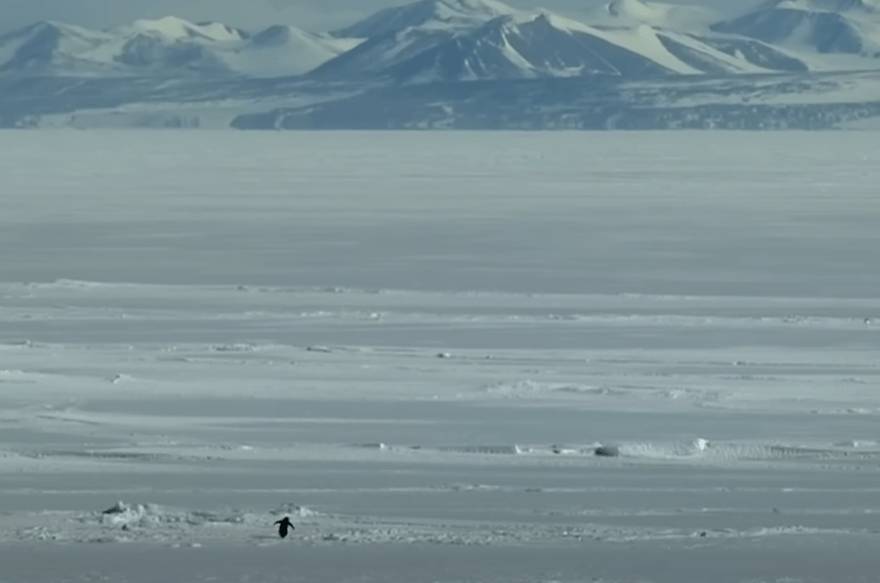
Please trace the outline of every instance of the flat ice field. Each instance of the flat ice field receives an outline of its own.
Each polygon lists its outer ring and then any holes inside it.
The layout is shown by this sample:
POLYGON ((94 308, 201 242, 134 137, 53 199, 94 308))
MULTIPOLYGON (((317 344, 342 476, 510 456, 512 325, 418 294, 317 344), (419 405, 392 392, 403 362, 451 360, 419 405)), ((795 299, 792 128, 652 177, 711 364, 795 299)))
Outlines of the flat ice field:
POLYGON ((675 583, 874 583, 880 578, 880 143, 879 134, 387 134, 75 133, 0 133, 0 579, 1 583, 110 582, 675 583), (278 540, 271 523, 287 513, 297 526, 291 539, 278 540))

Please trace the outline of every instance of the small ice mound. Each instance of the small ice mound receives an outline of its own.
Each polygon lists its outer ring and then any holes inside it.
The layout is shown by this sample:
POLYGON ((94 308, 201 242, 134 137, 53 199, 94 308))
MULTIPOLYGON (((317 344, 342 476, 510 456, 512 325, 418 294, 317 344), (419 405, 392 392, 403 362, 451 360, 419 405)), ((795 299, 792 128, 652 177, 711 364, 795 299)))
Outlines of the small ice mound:
POLYGON ((516 455, 520 454, 521 448, 516 445, 466 445, 462 446, 455 446, 438 448, 442 451, 454 453, 492 455, 516 455))
POLYGON ((255 345, 247 343, 237 343, 233 344, 212 345, 211 350, 214 352, 229 352, 233 353, 254 352, 259 348, 255 345))
POLYGON ((502 490, 503 488, 496 485, 492 485, 476 483, 471 484, 467 483, 456 483, 450 485, 450 490, 457 492, 497 492, 502 490))
POLYGON ((356 446, 364 449, 372 449, 380 451, 389 451, 393 448, 387 444, 383 442, 377 442, 375 443, 368 443, 360 444, 356 446))
POLYGON ((876 448, 880 445, 877 441, 871 440, 847 440, 845 441, 837 442, 833 444, 836 447, 854 449, 876 448))
POLYGON ((101 524, 108 526, 128 526, 134 523, 142 522, 148 513, 147 507, 139 504, 133 506, 129 505, 122 501, 120 501, 102 512, 101 524))
POLYGON ((107 515, 116 515, 121 514, 128 511, 130 508, 127 504, 119 500, 117 503, 102 512, 102 514, 107 515))
POLYGON ((594 387, 583 387, 575 385, 540 382, 528 379, 511 382, 499 382, 484 386, 483 391, 489 394, 501 397, 512 398, 526 398, 537 397, 557 393, 584 394, 589 392, 594 387))
POLYGON ((552 383, 540 382, 527 379, 513 382, 500 382, 485 386, 483 390, 487 393, 503 397, 518 398, 535 397, 545 395, 554 395, 576 397, 625 397, 630 395, 628 391, 605 386, 600 386, 571 383, 552 383))
POLYGON ((536 382, 529 380, 523 380, 511 383, 500 382, 485 386, 483 390, 487 393, 505 397, 517 397, 517 396, 537 393, 541 391, 541 386, 536 382))
POLYGON ((619 447, 615 445, 600 445, 595 448, 594 452, 597 457, 619 457, 621 454, 619 447))
POLYGON ((327 318, 331 318, 337 315, 337 313, 324 310, 320 310, 316 311, 307 311, 301 312, 297 315, 301 318, 310 318, 314 319, 327 318))
POLYGON ((794 445, 784 445, 760 443, 719 443, 701 439, 681 443, 657 443, 647 442, 622 444, 620 448, 621 456, 661 460, 704 460, 709 462, 720 463, 736 461, 755 461, 813 459, 833 459, 847 456, 849 452, 826 448, 813 448, 794 445))
POLYGON ((270 515, 275 516, 288 516, 302 519, 320 516, 320 513, 308 507, 290 503, 285 503, 270 511, 270 515))
POLYGON ((331 347, 320 345, 311 345, 306 348, 307 352, 324 353, 332 353, 333 351, 331 347))
POLYGON ((23 528, 16 531, 16 538, 19 542, 24 541, 55 542, 67 540, 63 533, 57 532, 43 526, 35 526, 33 527, 23 528))
POLYGON ((252 446, 244 444, 222 444, 217 446, 217 448, 223 451, 227 451, 250 452, 255 451, 255 448, 252 446))
POLYGON ((123 286, 126 284, 118 284, 87 281, 61 278, 50 282, 30 282, 26 284, 27 288, 40 290, 45 289, 64 289, 62 290, 74 289, 89 290, 104 287, 123 286))
POLYGON ((661 443, 641 442, 622 444, 617 447, 620 456, 635 457, 659 459, 668 459, 698 457, 703 455, 711 448, 711 444, 707 439, 699 438, 686 442, 661 443))
POLYGON ((0 343, 0 348, 8 348, 12 349, 19 348, 32 348, 36 346, 31 340, 25 339, 23 340, 16 340, 0 343))
POLYGON ((125 530, 136 528, 148 529, 153 528, 184 528, 214 524, 240 524, 245 522, 245 517, 238 512, 220 513, 197 511, 187 511, 175 510, 152 504, 137 504, 133 505, 120 501, 100 513, 99 519, 100 525, 114 527, 121 527, 125 530))
POLYGON ((567 385, 560 385, 552 387, 552 392, 573 395, 605 397, 622 397, 629 396, 630 393, 626 390, 616 389, 605 386, 575 385, 569 384, 567 385))
POLYGON ((853 408, 849 408, 845 410, 845 413, 851 415, 871 415, 876 411, 873 409, 861 407, 855 407, 853 408))

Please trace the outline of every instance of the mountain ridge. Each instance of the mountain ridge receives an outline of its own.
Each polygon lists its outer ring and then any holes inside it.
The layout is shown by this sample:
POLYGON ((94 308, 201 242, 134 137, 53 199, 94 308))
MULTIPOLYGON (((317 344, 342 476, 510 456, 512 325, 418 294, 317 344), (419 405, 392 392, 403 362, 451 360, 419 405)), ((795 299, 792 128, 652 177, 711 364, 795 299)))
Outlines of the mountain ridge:
POLYGON ((252 32, 216 22, 194 23, 171 15, 99 31, 47 20, 0 36, 0 73, 85 75, 204 74, 260 77, 313 75, 315 79, 368 78, 413 82, 442 79, 470 80, 495 78, 588 75, 604 71, 653 73, 655 64, 674 74, 766 73, 794 70, 859 70, 880 67, 880 0, 771 0, 736 18, 693 25, 707 18, 701 9, 637 0, 611 0, 601 9, 606 18, 591 24, 543 10, 527 11, 513 8, 497 0, 420 0, 414 3, 386 8, 350 26, 327 33, 312 33, 288 24, 277 24, 252 32), (651 64, 638 68, 618 66, 622 49, 632 59, 651 64), (509 34, 501 31, 501 25, 511 27, 509 34), (582 54, 574 54, 578 43, 582 54), (589 66, 603 60, 603 66, 589 66))
MULTIPOLYGON (((7 89, 0 96, 0 126, 40 125, 46 119, 116 120, 120 123, 157 124, 172 110, 191 114, 170 115, 171 125, 229 124, 243 116, 307 107, 298 117, 337 127, 319 112, 338 112, 342 119, 354 120, 353 108, 363 107, 363 115, 381 115, 387 124, 418 128, 418 121, 375 106, 375 96, 408 96, 400 103, 417 115, 433 116, 434 109, 412 101, 430 97, 410 88, 428 85, 459 96, 471 95, 468 84, 485 83, 511 91, 508 99, 501 90, 490 95, 517 103, 523 110, 504 109, 512 126, 517 115, 534 117, 534 110, 561 106, 557 98, 539 87, 556 88, 573 100, 570 90, 577 87, 578 100, 599 112, 615 110, 583 96, 590 88, 605 99, 621 98, 607 87, 658 82, 667 93, 625 93, 646 99, 645 112, 670 102, 698 117, 709 115, 702 90, 724 103, 723 116, 748 115, 757 97, 746 88, 763 87, 764 79, 778 91, 804 91, 795 99, 786 94, 786 115, 797 116, 798 107, 822 107, 826 96, 816 79, 830 79, 855 112, 875 101, 873 77, 860 74, 880 70, 880 0, 770 0, 740 16, 726 20, 709 18, 705 10, 640 0, 609 0, 589 22, 542 10, 519 10, 495 0, 420 0, 415 3, 388 8, 345 28, 316 34, 286 23, 250 31, 215 22, 193 22, 171 16, 98 31, 57 22, 42 22, 0 36, 0 80, 7 89), (732 87, 740 105, 728 103, 726 94, 713 88, 732 87), (59 86, 48 98, 36 91, 59 86)), ((841 115, 810 116, 790 122, 804 125, 806 119, 839 120, 841 115)), ((490 111, 481 116, 471 112, 468 119, 495 119, 490 111)), ((746 125, 757 127, 780 125, 767 120, 746 125)), ((848 107, 835 97, 835 111, 848 107)), ((461 109, 452 98, 448 107, 461 109)))

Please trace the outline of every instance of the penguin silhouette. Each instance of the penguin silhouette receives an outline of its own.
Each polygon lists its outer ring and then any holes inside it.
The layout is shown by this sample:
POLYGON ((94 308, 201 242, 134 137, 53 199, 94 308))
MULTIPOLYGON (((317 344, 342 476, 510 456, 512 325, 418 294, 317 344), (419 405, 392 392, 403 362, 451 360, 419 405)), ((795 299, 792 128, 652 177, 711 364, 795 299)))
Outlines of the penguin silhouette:
POLYGON ((289 517, 284 517, 283 519, 275 522, 274 524, 279 526, 278 533, 281 538, 286 538, 288 534, 289 530, 295 530, 295 526, 291 522, 289 517))

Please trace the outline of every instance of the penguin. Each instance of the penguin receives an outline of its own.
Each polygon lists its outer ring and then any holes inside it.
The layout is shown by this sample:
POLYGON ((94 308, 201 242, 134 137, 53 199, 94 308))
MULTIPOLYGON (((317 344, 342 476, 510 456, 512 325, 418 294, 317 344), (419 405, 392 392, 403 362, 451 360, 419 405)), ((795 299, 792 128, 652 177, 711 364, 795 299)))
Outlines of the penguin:
POLYGON ((288 534, 289 530, 295 530, 295 526, 290 522, 290 517, 284 517, 283 519, 275 522, 274 525, 279 525, 278 533, 281 538, 286 538, 288 534))

